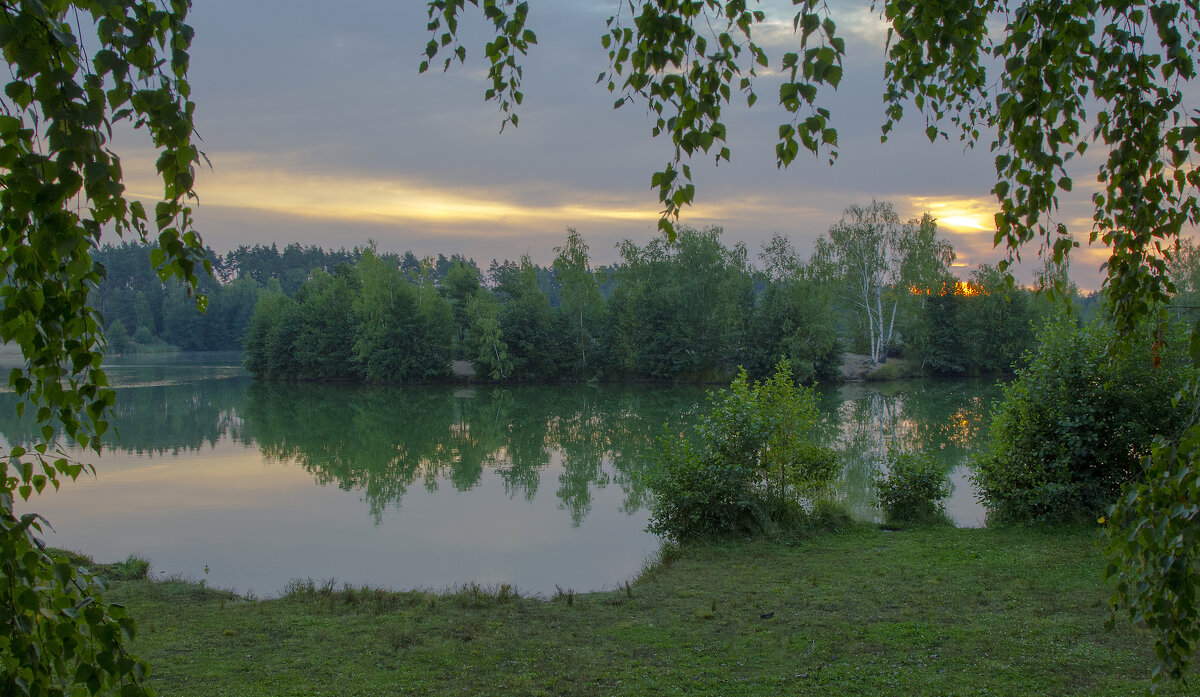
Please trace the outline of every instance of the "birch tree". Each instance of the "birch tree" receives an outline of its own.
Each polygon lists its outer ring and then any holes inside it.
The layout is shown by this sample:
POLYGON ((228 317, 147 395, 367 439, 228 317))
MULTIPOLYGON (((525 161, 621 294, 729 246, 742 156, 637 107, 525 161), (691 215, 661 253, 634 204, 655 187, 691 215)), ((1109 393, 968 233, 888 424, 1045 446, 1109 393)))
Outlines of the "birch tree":
POLYGON ((955 256, 948 242, 936 238, 936 221, 928 215, 902 224, 891 203, 874 201, 868 207, 853 205, 846 209, 841 220, 830 228, 826 237, 819 239, 814 260, 828 278, 840 284, 843 298, 859 320, 869 356, 876 366, 885 361, 897 338, 897 316, 902 304, 909 298, 919 298, 949 277, 949 267, 955 256))
POLYGON ((591 362, 595 362, 593 349, 596 342, 597 324, 603 310, 604 300, 599 290, 596 277, 589 266, 589 248, 582 236, 574 229, 569 228, 566 245, 555 249, 557 255, 553 263, 561 288, 560 296, 561 302, 560 311, 569 326, 571 340, 578 352, 578 376, 586 378, 589 366, 589 352, 593 353, 591 362))
POLYGON ((499 319, 500 308, 495 298, 490 292, 482 291, 471 297, 467 304, 466 312, 470 320, 466 336, 466 355, 475 367, 476 371, 495 380, 503 381, 512 376, 513 362, 509 355, 508 346, 504 339, 499 319))
POLYGON ((890 203, 873 201, 868 207, 852 206, 846 209, 841 220, 829 229, 827 236, 818 240, 816 258, 830 277, 841 283, 842 295, 862 324, 868 354, 875 365, 885 360, 893 339, 897 306, 895 289, 900 280, 903 243, 902 224, 890 203))

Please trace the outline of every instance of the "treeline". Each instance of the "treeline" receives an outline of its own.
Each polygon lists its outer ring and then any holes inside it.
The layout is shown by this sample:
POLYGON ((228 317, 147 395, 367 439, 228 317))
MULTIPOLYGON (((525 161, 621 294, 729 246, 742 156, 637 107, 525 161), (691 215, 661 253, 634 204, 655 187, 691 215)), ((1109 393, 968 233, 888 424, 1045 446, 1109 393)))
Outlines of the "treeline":
MULTIPOLYGON (((215 278, 203 279, 199 291, 208 296, 208 312, 200 314, 182 284, 161 282, 149 264, 151 246, 127 244, 98 249, 95 259, 107 269, 106 280, 94 291, 93 304, 104 316, 111 350, 246 350, 249 370, 263 378, 381 383, 431 382, 449 379, 454 360, 470 362, 479 381, 725 381, 741 365, 753 376, 765 376, 781 357, 787 357, 803 382, 839 380, 843 352, 865 354, 875 365, 896 357, 907 359, 906 370, 952 376, 1010 371, 1034 342, 1031 329, 1052 306, 1042 296, 1010 283, 994 267, 982 266, 964 281, 950 273, 955 251, 939 234, 931 217, 901 222, 888 204, 874 203, 869 208, 854 207, 818 241, 814 255, 803 259, 785 237, 777 236, 755 256, 741 244, 726 245, 720 229, 681 229, 676 241, 622 242, 618 264, 594 268, 583 236, 571 230, 550 266, 535 265, 530 259, 494 261, 485 269, 460 256, 418 259, 414 254, 383 254, 374 248, 328 251, 315 247, 244 246, 222 255, 209 251, 215 278)), ((1042 273, 1044 284, 1066 271, 1051 268, 1042 273)), ((1092 298, 1076 298, 1076 311, 1087 312, 1092 298)))
MULTIPOLYGON (((206 313, 196 311, 196 300, 179 281, 161 282, 149 260, 153 245, 126 243, 104 246, 94 253, 94 260, 105 269, 105 277, 90 296, 91 304, 105 317, 106 337, 113 354, 134 350, 160 350, 170 348, 195 351, 218 350, 239 350, 261 292, 296 294, 316 269, 332 272, 337 266, 358 264, 360 249, 327 251, 319 247, 290 244, 281 250, 275 245, 241 246, 222 255, 208 249, 214 277, 201 276, 199 291, 209 299, 206 313)), ((436 278, 443 276, 455 260, 440 256, 430 262, 436 278)), ((410 252, 396 258, 402 269, 415 270, 423 263, 410 252)))
POLYGON ((427 270, 405 273, 395 256, 363 250, 357 264, 340 266, 332 273, 315 271, 293 299, 280 292, 262 296, 245 338, 248 368, 259 377, 396 383, 440 380, 449 377, 451 362, 457 358, 473 363, 477 377, 498 381, 676 380, 703 381, 722 379, 740 365, 766 368, 783 351, 808 380, 832 378, 839 370, 841 350, 835 319, 822 301, 823 285, 803 278, 768 284, 751 269, 744 246, 726 247, 718 230, 682 230, 674 244, 657 239, 642 247, 628 241, 621 246, 622 265, 598 273, 590 265, 588 245, 572 230, 549 270, 536 267, 529 258, 493 264, 486 274, 466 261, 455 261, 440 281, 427 270))
MULTIPOLYGON (((858 311, 855 294, 871 281, 841 270, 828 246, 809 259, 800 259, 786 239, 777 236, 760 255, 757 269, 743 244, 725 245, 719 228, 697 230, 684 227, 674 242, 656 239, 643 246, 627 241, 620 245, 621 262, 608 269, 593 269, 585 239, 572 229, 550 268, 536 267, 529 258, 493 264, 485 274, 467 260, 454 260, 439 279, 428 261, 418 269, 405 269, 400 257, 362 249, 357 262, 314 272, 293 298, 280 291, 263 292, 245 337, 246 366, 263 378, 399 383, 447 380, 455 358, 472 363, 477 379, 499 381, 653 380, 699 382, 722 381, 743 365, 751 375, 767 375, 779 358, 787 356, 801 382, 838 380, 844 351, 868 352, 883 343, 878 322, 858 311)), ((1028 290, 1007 286, 1003 276, 991 267, 979 268, 967 283, 950 275, 953 252, 927 220, 902 225, 914 241, 894 256, 902 270, 875 291, 876 305, 887 308, 887 342, 882 356, 904 356, 933 374, 975 374, 1010 370, 1032 343, 1030 324, 1041 312, 1028 290)))

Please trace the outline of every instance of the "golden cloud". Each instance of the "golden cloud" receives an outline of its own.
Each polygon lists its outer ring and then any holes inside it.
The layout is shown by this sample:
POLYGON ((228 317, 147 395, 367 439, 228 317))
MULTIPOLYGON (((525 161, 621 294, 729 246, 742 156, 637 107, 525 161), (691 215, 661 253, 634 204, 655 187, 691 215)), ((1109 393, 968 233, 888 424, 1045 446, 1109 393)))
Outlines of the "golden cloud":
MULTIPOLYGON (((245 158, 234 156, 213 157, 219 164, 215 171, 202 173, 197 182, 196 189, 202 205, 243 209, 308 218, 365 223, 418 222, 492 223, 521 221, 526 223, 601 220, 656 220, 657 212, 654 207, 598 196, 569 196, 571 200, 546 203, 522 202, 520 196, 511 192, 481 190, 449 189, 407 177, 381 177, 350 173, 315 173, 282 168, 263 167, 245 158)), ((153 199, 152 195, 131 187, 134 197, 153 199)))
POLYGON ((989 197, 969 198, 947 198, 924 196, 909 196, 902 206, 907 208, 908 214, 901 217, 917 217, 927 212, 937 219, 938 226, 955 233, 978 233, 982 232, 993 233, 995 229, 995 200, 989 197))
MULTIPOLYGON (((372 224, 445 224, 483 229, 506 226, 519 225, 529 233, 561 231, 563 227, 599 223, 640 223, 649 229, 655 228, 660 212, 649 191, 624 195, 620 193, 583 192, 554 184, 525 188, 483 188, 451 187, 405 175, 377 176, 354 172, 315 172, 306 166, 270 166, 249 155, 223 154, 211 156, 216 169, 199 171, 196 188, 202 208, 217 207, 317 220, 372 224)), ((686 220, 699 224, 716 224, 741 218, 748 214, 786 216, 814 212, 809 208, 765 196, 743 196, 724 199, 708 198, 685 211, 686 220)), ((137 176, 146 167, 128 167, 131 196, 145 200, 155 200, 155 180, 137 176)))

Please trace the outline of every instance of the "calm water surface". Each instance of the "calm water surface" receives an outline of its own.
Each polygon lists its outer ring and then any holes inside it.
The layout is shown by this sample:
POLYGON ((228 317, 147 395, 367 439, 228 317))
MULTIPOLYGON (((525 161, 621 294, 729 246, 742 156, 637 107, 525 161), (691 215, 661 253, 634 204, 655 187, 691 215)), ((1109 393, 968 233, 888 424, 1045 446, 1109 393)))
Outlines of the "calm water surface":
MULTIPOLYGON (((234 353, 115 359, 107 372, 119 395, 104 453, 95 460, 98 477, 85 477, 25 505, 46 515, 55 528, 47 542, 113 561, 133 553, 151 560, 155 573, 178 574, 242 592, 277 595, 291 579, 308 578, 397 588, 441 588, 469 582, 514 584, 524 592, 553 593, 557 587, 582 591, 616 587, 635 574, 659 542, 646 531, 648 495, 642 483, 653 441, 665 432, 684 432, 703 407, 704 389, 683 387, 577 386, 372 388, 253 382, 238 366, 234 353)), ((881 452, 894 445, 925 448, 942 456, 956 486, 948 508, 958 525, 981 525, 983 516, 967 481, 966 458, 981 442, 996 389, 988 380, 854 384, 821 391, 824 438, 848 454, 839 494, 859 517, 875 519, 870 483, 881 452)), ((10 445, 30 441, 33 427, 14 420, 11 394, 0 394, 0 434, 10 445)))

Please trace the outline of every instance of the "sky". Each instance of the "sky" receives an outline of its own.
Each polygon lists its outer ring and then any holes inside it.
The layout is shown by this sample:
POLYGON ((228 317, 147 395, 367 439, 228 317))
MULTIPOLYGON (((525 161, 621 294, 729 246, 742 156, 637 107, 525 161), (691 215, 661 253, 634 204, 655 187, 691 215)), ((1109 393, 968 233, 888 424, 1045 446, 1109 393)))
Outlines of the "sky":
MULTIPOLYGON (((200 145, 213 166, 198 171, 196 221, 205 243, 221 253, 242 244, 299 243, 351 248, 374 240, 382 251, 459 254, 487 263, 528 253, 537 263, 548 264, 572 227, 587 239, 594 264, 613 263, 621 240, 643 244, 656 235, 659 206, 649 178, 671 158, 670 141, 650 137, 652 120, 641 102, 613 110, 614 96, 595 80, 608 61, 599 39, 618 0, 534 0, 528 23, 540 40, 525 60, 520 126, 500 131, 501 116, 495 104, 483 101, 487 74, 481 51, 488 35, 481 20, 467 21, 461 33, 469 54, 466 64, 418 75, 427 35, 424 1, 360 0, 351 3, 263 0, 198 0, 189 17, 195 31, 190 73, 200 145)), ((993 249, 994 167, 986 145, 970 151, 957 142, 930 143, 915 111, 881 144, 885 28, 865 0, 836 3, 839 31, 846 37, 848 56, 841 88, 826 94, 841 145, 837 163, 803 153, 786 171, 775 167, 775 129, 787 118, 774 99, 779 78, 768 71, 758 83, 759 102, 751 110, 739 99, 725 113, 733 161, 715 166, 710 157, 692 161, 697 202, 681 220, 696 227, 722 226, 726 243, 744 242, 754 256, 775 232, 784 235, 804 254, 850 205, 889 200, 904 220, 930 212, 958 253, 955 272, 965 278, 975 265, 1004 257, 993 249)), ((1087 247, 1092 176, 1084 168, 1071 197, 1061 200, 1060 218, 1084 244, 1073 256, 1071 276, 1084 289, 1098 289, 1104 249, 1087 247)), ((130 194, 151 199, 155 190, 152 153, 142 138, 126 136, 122 145, 130 194)), ((780 54, 796 45, 786 2, 763 2, 772 23, 757 32, 777 67, 780 54)), ((1033 247, 1025 249, 1018 280, 1028 281, 1039 263, 1033 247)))

